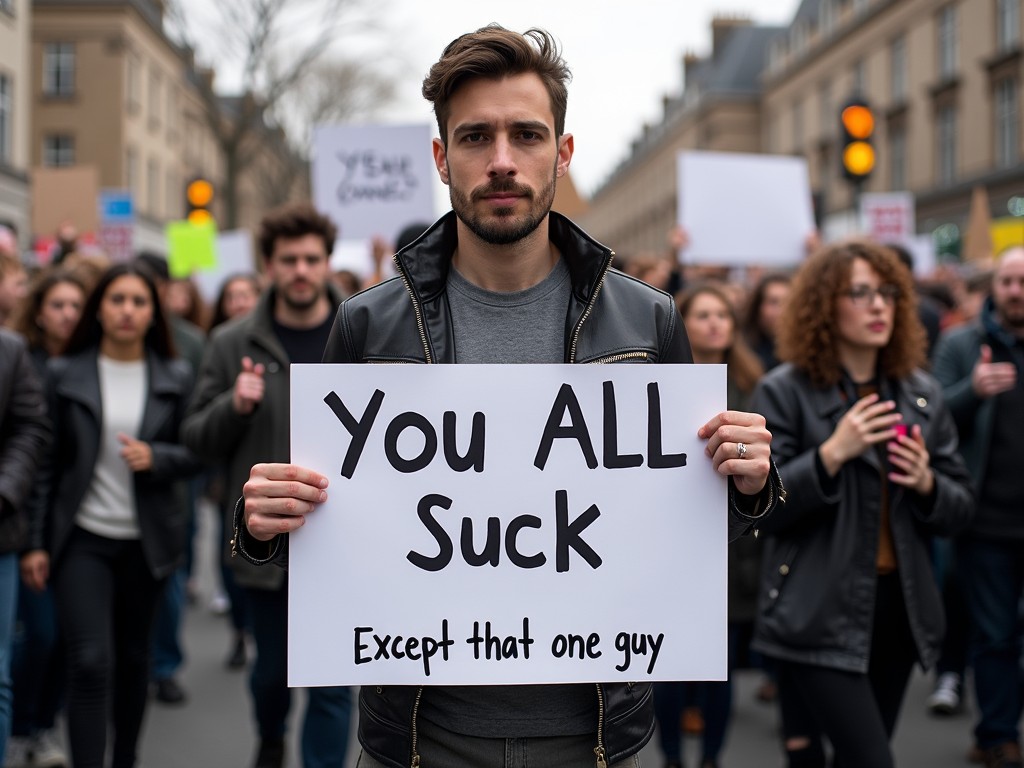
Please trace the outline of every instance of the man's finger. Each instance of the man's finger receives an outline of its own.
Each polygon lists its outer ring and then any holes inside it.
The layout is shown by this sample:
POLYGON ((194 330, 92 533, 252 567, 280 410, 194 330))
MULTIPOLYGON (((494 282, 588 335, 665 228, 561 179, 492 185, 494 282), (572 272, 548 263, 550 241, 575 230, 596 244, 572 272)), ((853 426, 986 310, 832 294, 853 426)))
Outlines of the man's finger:
POLYGON ((263 463, 252 466, 250 478, 259 477, 269 480, 280 480, 293 481, 323 489, 328 487, 329 482, 327 477, 313 470, 295 464, 279 463, 263 463))
POLYGON ((254 365, 253 361, 250 357, 246 356, 241 359, 242 373, 249 373, 253 372, 254 365))

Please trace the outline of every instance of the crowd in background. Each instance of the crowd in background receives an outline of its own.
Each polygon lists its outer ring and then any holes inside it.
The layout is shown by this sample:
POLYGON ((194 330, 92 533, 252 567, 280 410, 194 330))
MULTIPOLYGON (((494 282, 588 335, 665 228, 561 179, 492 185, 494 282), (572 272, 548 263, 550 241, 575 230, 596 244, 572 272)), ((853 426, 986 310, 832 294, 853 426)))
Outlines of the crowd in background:
MULTIPOLYGON (((902 249, 859 241, 822 245, 813 237, 792 273, 685 265, 685 233, 673 232, 667 253, 619 256, 618 268, 675 296, 696 363, 727 363, 728 408, 764 413, 789 497, 784 512, 729 549, 728 669, 757 667, 763 676, 757 697, 781 708, 781 750, 790 768, 828 765, 884 767, 893 764, 889 745, 913 665, 937 666, 935 692, 925 705, 938 716, 962 709, 967 671, 973 666, 979 715, 972 760, 999 768, 1020 766, 1021 659, 1019 602, 1024 568, 1020 481, 1011 474, 1016 417, 1024 418, 1024 249, 1016 248, 989 263, 944 265, 925 280, 915 280, 902 249)), ((133 766, 147 696, 170 706, 188 702, 175 676, 181 661, 181 612, 193 592, 191 550, 197 500, 205 495, 220 509, 222 553, 228 550, 230 509, 237 495, 224 466, 203 462, 179 437, 212 334, 252 312, 274 282, 261 271, 229 276, 209 305, 191 279, 171 279, 163 256, 146 252, 127 265, 77 250, 68 237, 45 268, 23 265, 10 234, 0 229, 0 324, 14 360, 28 360, 38 384, 0 404, 16 408, 36 398, 48 410, 53 434, 25 438, 48 444, 35 467, 19 488, 0 478, 0 749, 6 767, 70 765, 61 745, 67 741, 81 766, 102 765, 110 721, 114 768, 133 766), (7 507, 18 505, 27 524, 13 527, 7 507), (61 712, 69 725, 66 741, 54 729, 61 712)), ((658 683, 655 693, 660 744, 668 768, 680 767, 682 734, 701 733, 704 768, 715 768, 727 737, 734 688, 725 683, 658 683)), ((250 664, 254 604, 221 561, 221 589, 213 603, 230 618, 225 663, 235 670, 250 664)), ((332 273, 330 295, 341 299, 385 277, 387 256, 419 235, 427 225, 414 223, 391 243, 374 243, 374 274, 332 273)), ((24 385, 25 368, 6 362, 0 373, 0 394, 24 385)), ((0 411, 5 432, 12 415, 0 411)))

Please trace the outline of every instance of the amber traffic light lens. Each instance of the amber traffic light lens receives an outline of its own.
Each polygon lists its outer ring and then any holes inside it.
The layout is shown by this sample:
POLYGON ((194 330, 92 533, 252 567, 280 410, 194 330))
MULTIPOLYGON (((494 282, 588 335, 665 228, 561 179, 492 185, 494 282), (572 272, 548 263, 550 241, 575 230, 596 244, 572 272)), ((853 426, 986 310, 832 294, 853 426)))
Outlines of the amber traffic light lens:
POLYGON ((190 205, 200 208, 208 206, 212 200, 213 194, 213 185, 208 181, 200 179, 190 182, 187 187, 186 193, 187 199, 190 205))
POLYGON ((868 139, 874 131, 874 116, 868 107, 860 105, 851 105, 842 110, 841 119, 843 126, 848 135, 856 139, 868 139))
POLYGON ((846 171, 854 176, 861 177, 865 176, 871 172, 875 164, 875 151, 871 145, 863 141, 856 141, 848 145, 843 151, 843 164, 846 171))
POLYGON ((198 209, 188 213, 187 220, 194 225, 204 225, 212 221, 212 216, 208 210, 198 209))

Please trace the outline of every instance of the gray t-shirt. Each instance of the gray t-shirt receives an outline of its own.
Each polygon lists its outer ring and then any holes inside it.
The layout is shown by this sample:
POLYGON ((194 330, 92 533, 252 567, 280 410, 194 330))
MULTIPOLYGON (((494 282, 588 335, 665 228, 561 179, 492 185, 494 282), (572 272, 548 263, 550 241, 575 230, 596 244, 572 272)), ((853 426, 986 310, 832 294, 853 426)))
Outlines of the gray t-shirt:
MULTIPOLYGON (((457 363, 562 363, 564 358, 564 327, 572 289, 567 267, 561 258, 543 282, 523 291, 504 293, 486 291, 471 283, 453 269, 449 274, 447 288, 453 323, 457 363)), ((419 711, 421 717, 449 731, 478 737, 501 738, 581 735, 596 732, 598 716, 597 693, 593 684, 571 685, 475 686, 438 686, 425 688, 419 711)))

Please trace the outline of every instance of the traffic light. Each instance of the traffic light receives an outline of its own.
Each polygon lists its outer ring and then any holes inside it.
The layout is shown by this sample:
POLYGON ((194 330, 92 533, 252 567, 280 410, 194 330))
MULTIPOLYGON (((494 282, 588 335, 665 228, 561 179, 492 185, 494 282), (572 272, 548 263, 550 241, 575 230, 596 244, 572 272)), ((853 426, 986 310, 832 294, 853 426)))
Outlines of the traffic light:
POLYGON ((875 126, 875 117, 869 105, 863 100, 853 99, 842 108, 840 115, 841 141, 841 161, 843 176, 852 182, 862 182, 869 177, 876 164, 876 156, 872 142, 875 126))
POLYGON ((200 177, 189 181, 186 186, 186 201, 187 205, 186 218, 191 224, 205 224, 213 221, 212 208, 214 189, 212 182, 207 179, 200 177))

